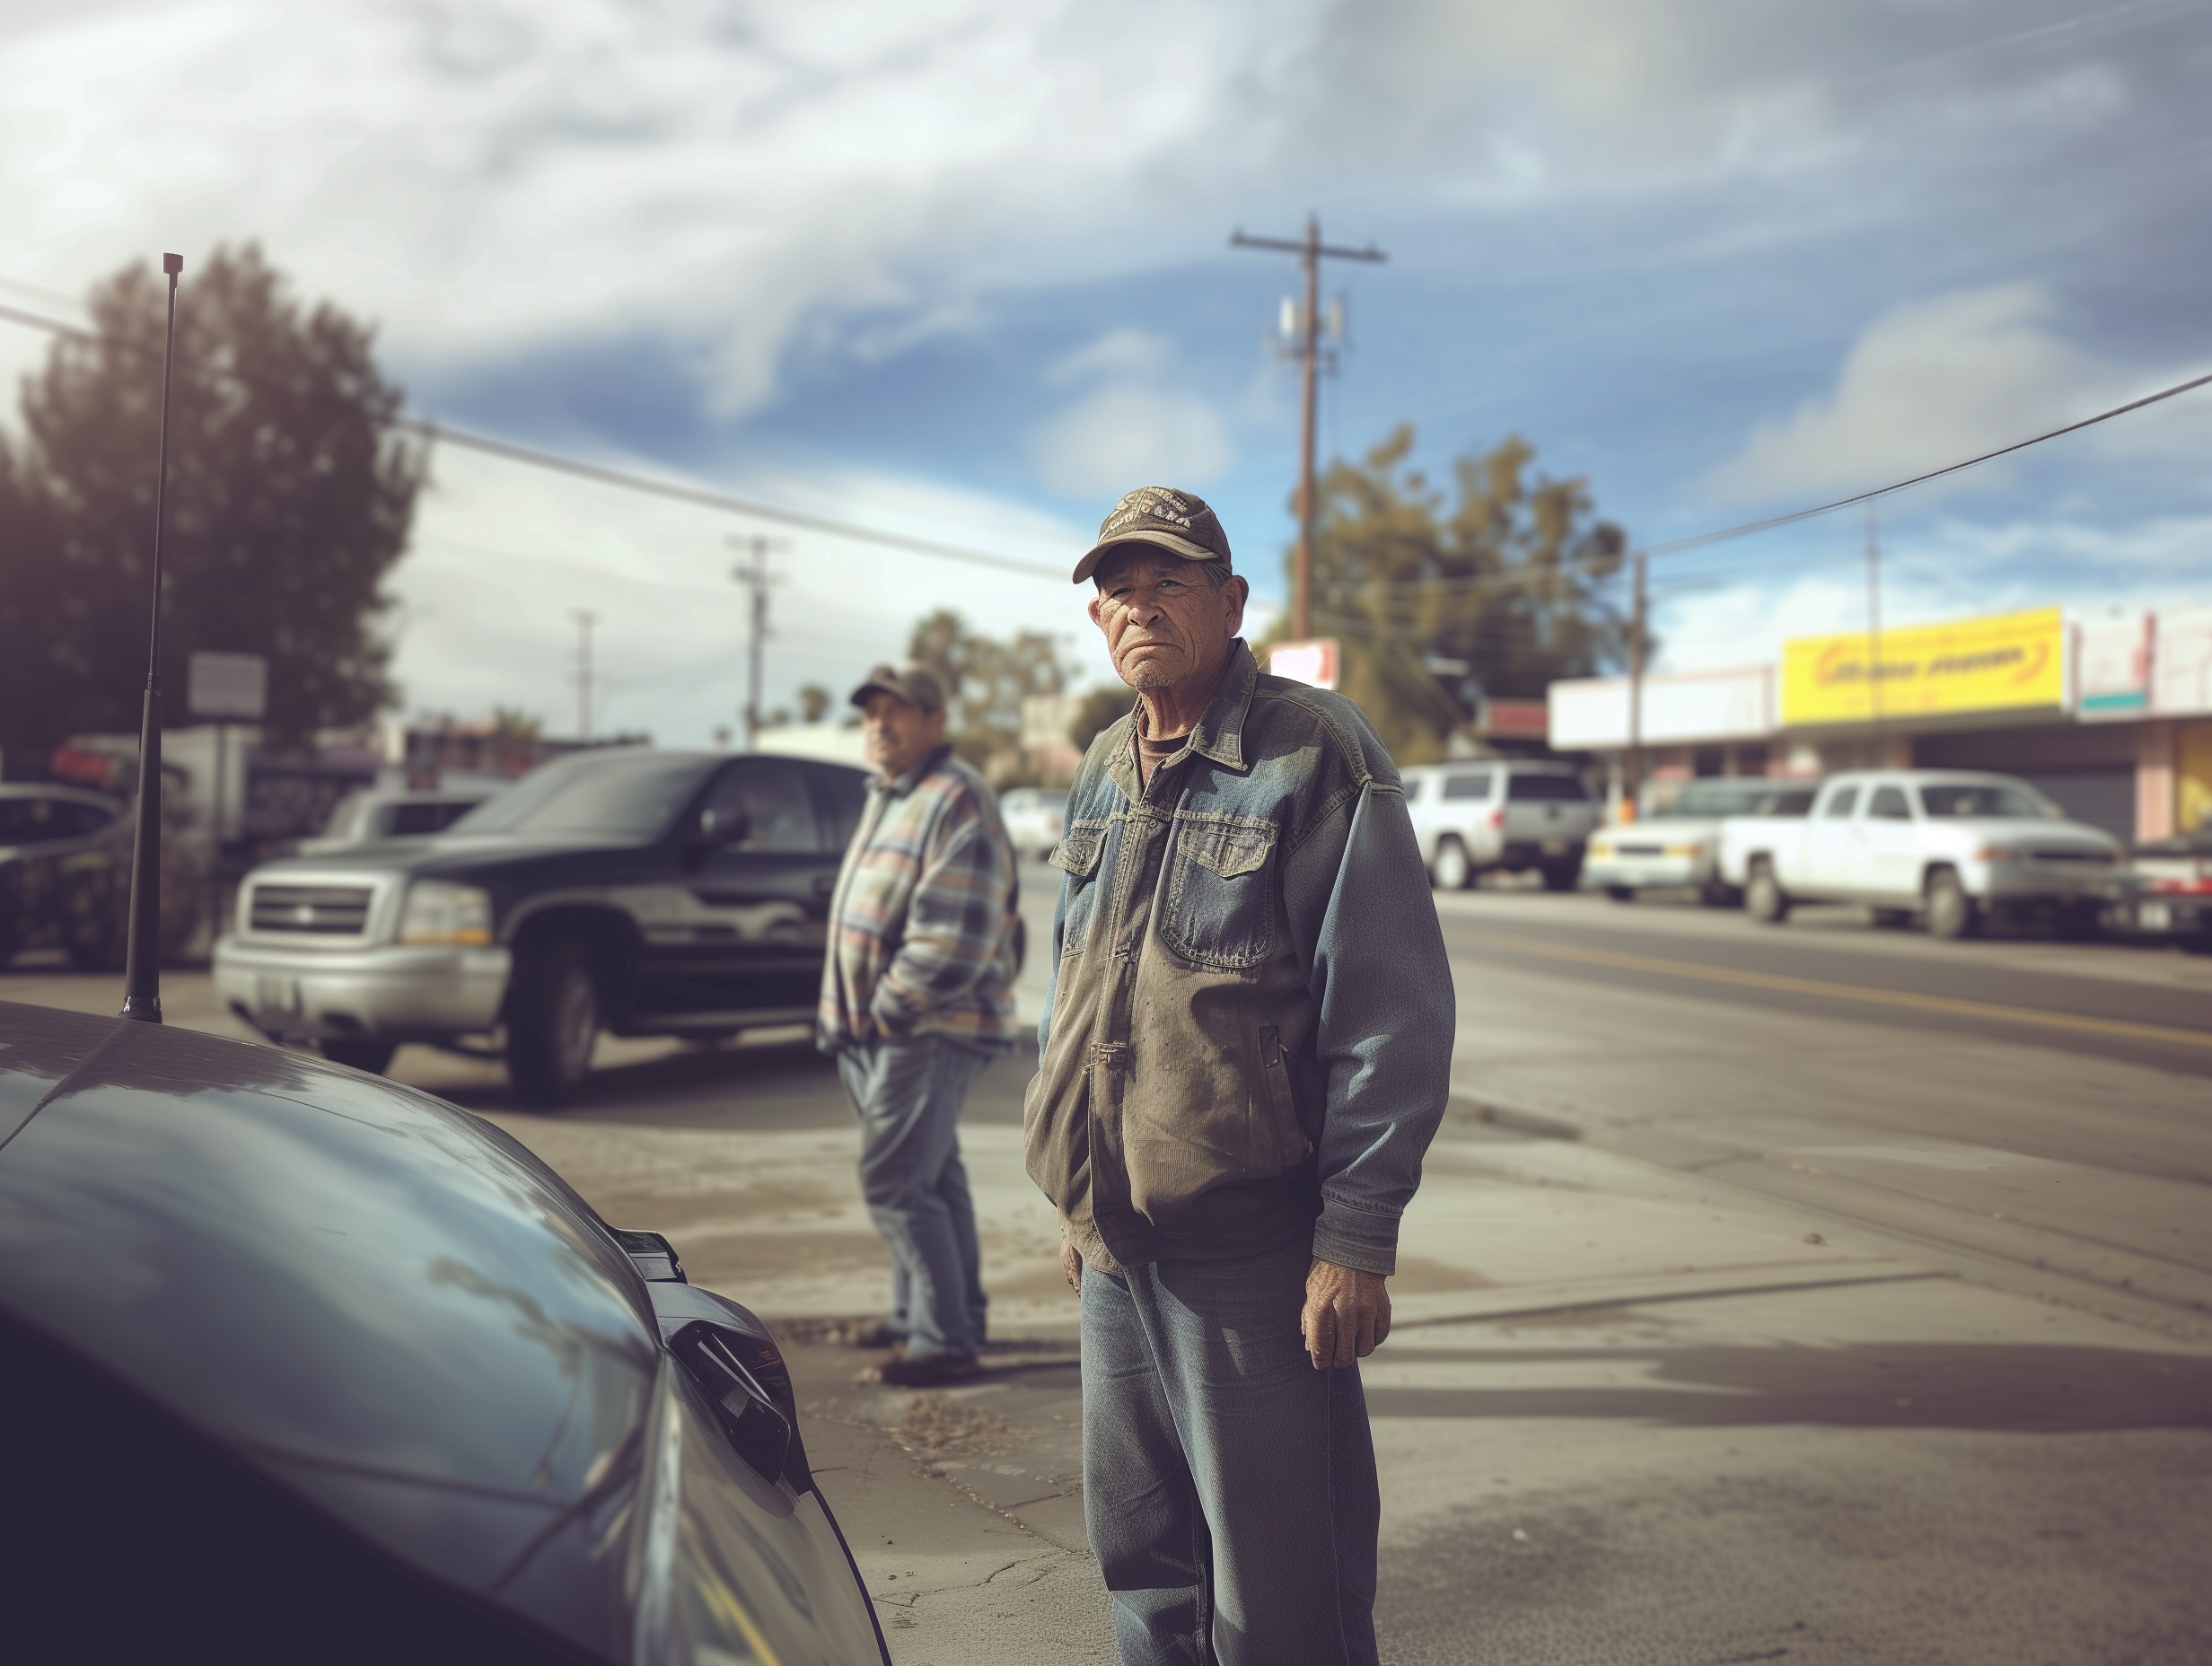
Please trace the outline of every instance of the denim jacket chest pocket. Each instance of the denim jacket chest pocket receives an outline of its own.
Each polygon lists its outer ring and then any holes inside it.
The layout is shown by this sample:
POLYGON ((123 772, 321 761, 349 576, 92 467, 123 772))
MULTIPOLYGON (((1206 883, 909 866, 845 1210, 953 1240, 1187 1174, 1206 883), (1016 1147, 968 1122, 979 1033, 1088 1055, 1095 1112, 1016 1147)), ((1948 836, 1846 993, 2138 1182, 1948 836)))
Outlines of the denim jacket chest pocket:
POLYGON ((1218 969, 1244 970, 1260 965, 1273 952, 1276 936, 1276 877, 1273 860, 1278 830, 1272 820, 1222 816, 1177 819, 1168 861, 1170 880, 1161 937, 1175 954, 1198 965, 1218 969))
POLYGON ((1061 954, 1075 953, 1083 944, 1095 905, 1098 872, 1106 837, 1105 827, 1079 825, 1066 831, 1048 860, 1065 873, 1066 899, 1061 928, 1061 954))

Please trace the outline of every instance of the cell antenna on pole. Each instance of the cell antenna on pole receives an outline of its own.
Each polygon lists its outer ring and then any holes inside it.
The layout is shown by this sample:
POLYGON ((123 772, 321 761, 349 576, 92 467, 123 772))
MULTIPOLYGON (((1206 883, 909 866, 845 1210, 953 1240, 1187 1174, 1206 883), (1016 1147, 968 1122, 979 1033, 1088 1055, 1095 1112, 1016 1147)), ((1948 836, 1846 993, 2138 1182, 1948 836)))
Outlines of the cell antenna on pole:
POLYGON ((148 668, 142 713, 136 815, 127 944, 123 1018, 152 1023, 162 1022, 159 987, 161 907, 162 779, 160 661, 162 559, 171 385, 176 322, 176 295, 183 262, 179 254, 164 253, 162 265, 167 279, 167 324, 163 355, 153 547, 153 574, 148 668))

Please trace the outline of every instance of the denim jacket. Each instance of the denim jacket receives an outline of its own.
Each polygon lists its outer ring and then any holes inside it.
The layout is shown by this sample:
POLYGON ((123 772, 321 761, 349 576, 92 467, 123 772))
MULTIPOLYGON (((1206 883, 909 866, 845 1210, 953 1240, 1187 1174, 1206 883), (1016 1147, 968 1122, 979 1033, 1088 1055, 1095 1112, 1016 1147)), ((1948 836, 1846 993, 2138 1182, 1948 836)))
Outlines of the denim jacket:
POLYGON ((1089 1263, 1106 1271, 1164 1258, 1213 1258, 1256 1253, 1311 1229, 1315 1255, 1356 1269, 1393 1272, 1399 1217, 1413 1193, 1446 1098, 1456 1009, 1441 932, 1394 764, 1356 707, 1342 697, 1266 674, 1239 641, 1216 696, 1183 750, 1137 784, 1133 713, 1094 741, 1075 779, 1054 864, 1064 872, 1054 927, 1054 968, 1025 1113, 1027 1171, 1059 1209, 1066 1232, 1089 1263))

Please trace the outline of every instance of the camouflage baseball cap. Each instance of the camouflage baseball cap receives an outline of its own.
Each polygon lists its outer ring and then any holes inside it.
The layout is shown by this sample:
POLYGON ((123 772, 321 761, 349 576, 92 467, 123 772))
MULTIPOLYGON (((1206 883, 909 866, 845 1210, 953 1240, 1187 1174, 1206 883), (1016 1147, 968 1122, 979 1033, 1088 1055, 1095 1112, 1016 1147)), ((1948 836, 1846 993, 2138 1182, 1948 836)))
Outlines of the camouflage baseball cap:
POLYGON ((1151 544, 1189 560, 1218 562, 1224 572, 1231 568, 1231 550, 1216 513, 1196 495, 1160 487, 1143 487, 1126 494, 1101 525, 1098 541, 1075 566, 1072 582, 1080 583, 1091 577, 1107 553, 1117 547, 1135 543, 1151 544))
POLYGON ((939 680, 928 670, 912 664, 900 669, 885 663, 875 667, 849 697, 853 706, 865 706, 871 694, 887 692, 928 715, 945 710, 945 698, 939 680))

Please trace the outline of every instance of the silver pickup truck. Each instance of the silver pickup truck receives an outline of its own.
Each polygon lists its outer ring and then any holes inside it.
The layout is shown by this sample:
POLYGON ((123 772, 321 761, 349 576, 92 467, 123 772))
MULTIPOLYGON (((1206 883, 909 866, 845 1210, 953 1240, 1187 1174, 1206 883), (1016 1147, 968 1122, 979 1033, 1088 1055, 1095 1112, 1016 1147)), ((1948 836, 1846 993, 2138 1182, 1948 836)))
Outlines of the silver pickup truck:
POLYGON ((2115 892, 2121 854, 2118 842, 2098 829, 2068 820, 2059 808, 2017 777, 1974 771, 1900 770, 1839 773, 1824 782, 1807 816, 1740 816, 1722 823, 1722 872, 1742 874, 1746 909, 1756 920, 1778 925, 1798 902, 1850 902, 1868 905, 1879 924, 1901 925, 1918 915, 1936 936, 1970 937, 1993 914, 2048 918, 2067 936, 2094 936, 2115 892))

